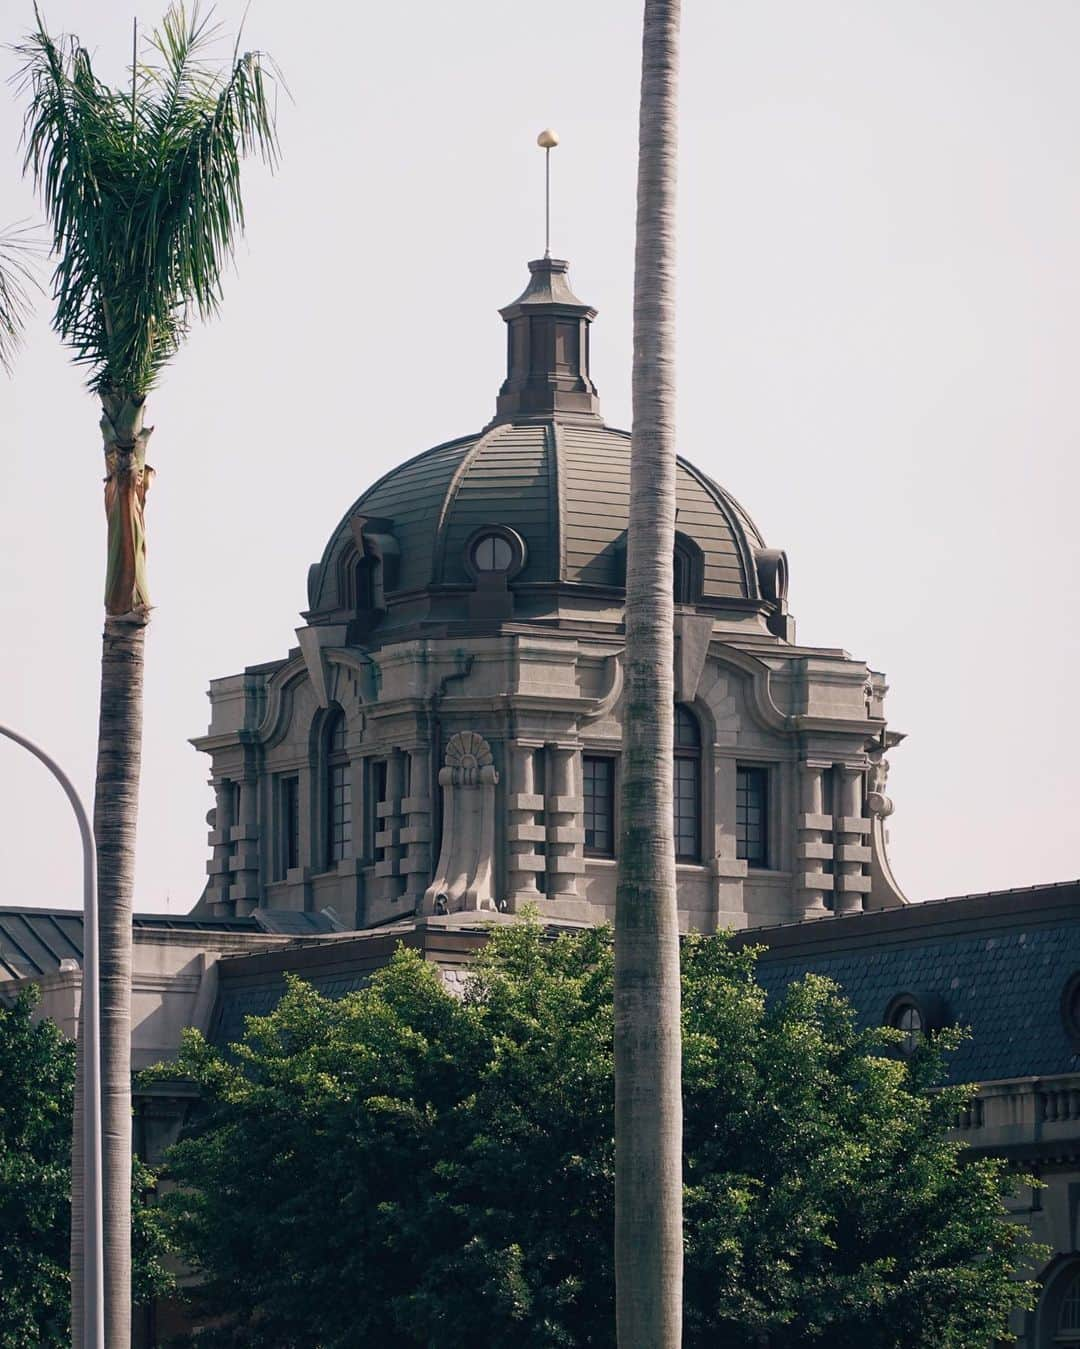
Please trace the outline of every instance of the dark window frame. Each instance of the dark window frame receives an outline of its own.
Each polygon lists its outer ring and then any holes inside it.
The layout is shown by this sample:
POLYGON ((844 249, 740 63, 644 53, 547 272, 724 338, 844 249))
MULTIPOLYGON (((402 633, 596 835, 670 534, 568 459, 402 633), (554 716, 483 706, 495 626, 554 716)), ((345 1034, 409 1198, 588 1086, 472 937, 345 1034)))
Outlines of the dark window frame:
POLYGON ((326 866, 329 871, 352 854, 353 836, 352 801, 352 767, 345 744, 347 726, 344 711, 335 707, 328 715, 323 734, 323 829, 326 866))
POLYGON ((283 773, 277 777, 277 881, 286 880, 290 871, 299 868, 301 847, 300 828, 301 807, 300 794, 300 777, 298 773, 283 773))
POLYGON ((736 768, 736 813, 735 826, 737 859, 746 861, 749 870, 772 870, 770 817, 772 792, 771 771, 769 766, 761 764, 737 763, 736 768), (757 815, 757 819, 750 818, 752 812, 757 815), (751 837, 755 831, 760 837, 751 837))
POLYGON ((385 860, 385 848, 376 844, 376 835, 382 831, 383 822, 378 813, 378 806, 387 799, 386 794, 388 783, 389 759, 374 757, 367 759, 366 783, 368 806, 366 813, 368 830, 367 849, 368 855, 374 864, 385 860))
POLYGON ((675 710, 673 759, 673 802, 676 862, 688 865, 700 864, 702 859, 703 819, 703 753, 700 721, 692 709, 683 704, 677 704, 675 710), (682 791, 688 785, 690 789, 689 809, 682 809, 686 802, 682 791), (684 847, 684 832, 682 826, 684 821, 688 822, 688 845, 684 847), (683 733, 688 725, 690 734, 683 733))
MULTIPOLYGON (((586 839, 583 852, 586 857, 614 859, 616 855, 617 823, 616 816, 616 785, 618 760, 616 755, 599 753, 582 754, 582 788, 583 806, 582 821, 586 839), (591 796, 595 797, 595 792, 590 793, 589 787, 590 771, 604 765, 607 779, 602 806, 607 818, 607 832, 611 845, 606 848, 588 843, 589 826, 588 821, 591 814, 595 821, 598 812, 594 808, 591 812, 588 804, 591 796)), ((593 833, 597 832, 594 824, 593 833)))

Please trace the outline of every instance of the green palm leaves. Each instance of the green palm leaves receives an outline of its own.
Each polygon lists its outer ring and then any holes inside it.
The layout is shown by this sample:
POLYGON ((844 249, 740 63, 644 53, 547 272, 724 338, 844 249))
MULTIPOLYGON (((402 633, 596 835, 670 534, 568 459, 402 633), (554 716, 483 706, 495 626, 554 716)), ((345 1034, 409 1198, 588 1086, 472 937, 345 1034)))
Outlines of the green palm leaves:
POLYGON ((32 266, 33 255, 40 252, 40 246, 32 231, 20 226, 12 226, 0 231, 0 368, 10 372, 13 357, 21 342, 22 329, 29 314, 31 293, 39 287, 32 266))
POLYGON ((30 99, 25 124, 26 168, 41 191, 58 261, 54 275, 55 329, 90 371, 89 384, 95 392, 137 397, 145 395, 186 334, 191 308, 203 316, 215 313, 221 297, 221 275, 244 224, 239 162, 252 153, 273 167, 278 151, 271 94, 275 68, 260 52, 234 53, 226 70, 207 58, 220 32, 209 11, 173 4, 146 45, 148 61, 134 63, 130 89, 112 89, 94 75, 90 54, 75 37, 52 38, 36 8, 37 29, 18 49, 23 61, 21 82, 30 99))

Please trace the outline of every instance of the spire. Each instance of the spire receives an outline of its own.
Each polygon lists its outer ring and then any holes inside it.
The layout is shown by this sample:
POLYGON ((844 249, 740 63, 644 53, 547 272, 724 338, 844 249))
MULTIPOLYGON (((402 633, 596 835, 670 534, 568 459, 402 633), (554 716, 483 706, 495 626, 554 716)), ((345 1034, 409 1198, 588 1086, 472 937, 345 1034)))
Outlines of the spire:
POLYGON ((529 262, 530 280, 523 294, 500 312, 508 327, 508 373, 499 393, 494 423, 533 417, 557 417, 569 420, 600 419, 598 400, 589 372, 589 328, 598 311, 580 301, 570 290, 567 261, 547 257, 529 262))

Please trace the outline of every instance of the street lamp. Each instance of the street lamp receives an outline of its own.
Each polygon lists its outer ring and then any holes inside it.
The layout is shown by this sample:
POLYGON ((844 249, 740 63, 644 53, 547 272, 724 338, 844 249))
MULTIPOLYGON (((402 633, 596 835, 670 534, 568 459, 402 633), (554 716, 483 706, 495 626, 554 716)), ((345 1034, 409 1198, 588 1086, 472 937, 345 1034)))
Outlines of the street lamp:
POLYGON ((97 900, 95 846, 90 821, 76 789, 58 765, 36 744, 0 723, 0 734, 25 748, 48 768, 61 786, 75 813, 83 848, 83 883, 84 939, 81 1016, 83 1044, 83 1300, 84 1339, 82 1347, 73 1343, 73 1349, 105 1349, 104 1324, 102 1163, 97 900))

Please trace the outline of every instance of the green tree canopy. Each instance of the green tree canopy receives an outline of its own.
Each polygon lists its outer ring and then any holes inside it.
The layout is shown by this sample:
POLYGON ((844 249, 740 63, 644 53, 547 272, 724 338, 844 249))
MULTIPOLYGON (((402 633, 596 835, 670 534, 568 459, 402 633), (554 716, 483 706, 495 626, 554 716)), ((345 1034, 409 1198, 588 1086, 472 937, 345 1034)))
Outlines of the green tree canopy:
POLYGON ((65 1344, 68 1330, 68 1244, 71 1126, 74 1080, 74 1046, 49 1019, 35 1020, 36 988, 23 991, 10 1007, 0 1004, 0 1347, 18 1349, 40 1344, 45 1349, 65 1344))
MULTIPOLYGON (((463 999, 446 990, 433 966, 403 947, 366 989, 334 1001, 295 980, 273 1014, 249 1020, 243 1042, 225 1053, 188 1032, 179 1065, 204 1098, 203 1115, 170 1154, 169 1171, 181 1187, 165 1201, 184 1255, 205 1274, 207 1307, 228 1318, 202 1342, 287 1349, 398 1345, 526 1349, 614 1345, 612 983, 610 932, 548 938, 533 923, 494 929, 463 999)), ((1000 1161, 971 1159, 947 1133, 967 1092, 940 1086, 946 1038, 903 1060, 886 1031, 862 1032, 834 984, 807 976, 772 1006, 754 979, 754 957, 717 938, 690 938, 683 947, 686 1228, 686 1346, 981 1349, 1006 1330, 1009 1309, 1030 1301, 1030 1288, 1012 1279, 1027 1236, 1003 1217, 1009 1180, 1000 1161)))
MULTIPOLYGON (((64 1349, 71 1344, 69 1325, 70 1296, 69 1265, 72 1118, 74 1102, 75 1046, 50 1019, 36 1017, 38 990, 32 985, 22 990, 9 1006, 0 1002, 0 1349, 64 1349)), ((135 1302, 142 1302, 172 1287, 172 1279, 166 1268, 166 1245, 159 1213, 151 1202, 156 1181, 149 1169, 137 1162, 133 1173, 137 1201, 133 1217, 135 1302)))

